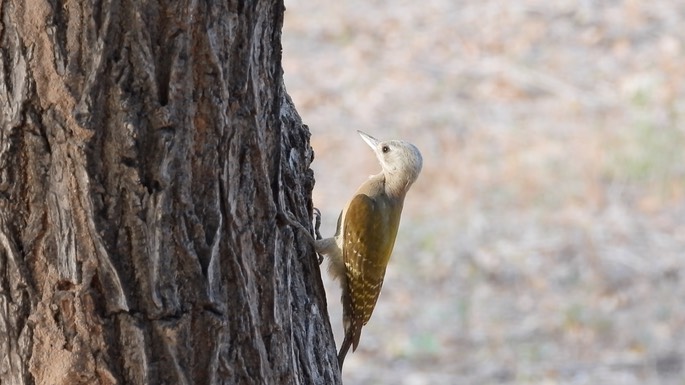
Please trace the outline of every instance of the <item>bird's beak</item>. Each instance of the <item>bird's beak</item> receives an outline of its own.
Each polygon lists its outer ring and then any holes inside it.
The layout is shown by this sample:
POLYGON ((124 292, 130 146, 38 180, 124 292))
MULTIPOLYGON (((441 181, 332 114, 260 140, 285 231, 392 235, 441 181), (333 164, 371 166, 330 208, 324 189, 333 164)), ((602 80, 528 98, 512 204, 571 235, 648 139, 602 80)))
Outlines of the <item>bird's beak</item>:
POLYGON ((358 133, 367 144, 375 151, 379 142, 378 140, 367 134, 363 132, 358 130, 358 133))

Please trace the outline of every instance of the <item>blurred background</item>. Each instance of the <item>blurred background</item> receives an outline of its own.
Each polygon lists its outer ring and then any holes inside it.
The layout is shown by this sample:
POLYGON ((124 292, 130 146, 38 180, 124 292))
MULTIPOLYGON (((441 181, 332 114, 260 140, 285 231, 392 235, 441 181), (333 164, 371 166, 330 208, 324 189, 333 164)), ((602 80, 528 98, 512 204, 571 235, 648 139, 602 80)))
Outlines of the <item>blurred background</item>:
MULTIPOLYGON (((314 203, 323 213, 322 235, 332 236, 338 213, 360 183, 380 170, 374 155, 355 132, 360 129, 380 139, 404 139, 417 144, 424 156, 424 170, 407 198, 400 231, 377 308, 363 332, 359 349, 345 360, 345 384, 685 384, 685 0, 582 1, 402 0, 286 0, 283 62, 287 89, 312 134, 312 145, 316 153, 314 203)), ((343 340, 338 286, 326 277, 329 309, 338 344, 343 340)))

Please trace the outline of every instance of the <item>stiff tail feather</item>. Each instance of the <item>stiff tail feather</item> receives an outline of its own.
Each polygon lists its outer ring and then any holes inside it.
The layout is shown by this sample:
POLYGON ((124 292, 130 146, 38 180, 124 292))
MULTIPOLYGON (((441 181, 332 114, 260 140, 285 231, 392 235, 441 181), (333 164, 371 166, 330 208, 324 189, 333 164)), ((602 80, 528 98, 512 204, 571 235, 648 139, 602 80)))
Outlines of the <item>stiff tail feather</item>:
POLYGON ((345 332, 345 337, 340 348, 338 355, 338 361, 340 370, 342 371, 343 363, 347 353, 348 353, 350 347, 352 346, 353 353, 355 351, 359 343, 361 332, 362 324, 359 322, 353 322, 350 326, 345 332))
POLYGON ((343 363, 347 353, 352 343, 351 333, 346 333, 346 335, 342 344, 340 350, 338 354, 338 361, 340 370, 342 371, 343 363))

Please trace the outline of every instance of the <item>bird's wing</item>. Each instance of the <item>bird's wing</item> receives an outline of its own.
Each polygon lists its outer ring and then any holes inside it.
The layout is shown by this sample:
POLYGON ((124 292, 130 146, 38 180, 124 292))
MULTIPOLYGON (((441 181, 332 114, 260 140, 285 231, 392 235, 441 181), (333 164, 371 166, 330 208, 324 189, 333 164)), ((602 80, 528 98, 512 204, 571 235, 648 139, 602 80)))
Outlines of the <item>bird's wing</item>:
POLYGON ((336 237, 340 235, 341 230, 341 226, 342 216, 343 212, 341 211, 338 217, 336 226, 336 230, 335 235, 336 237))
POLYGON ((387 207, 383 207, 380 200, 375 200, 364 194, 358 194, 351 201, 345 214, 343 230, 343 258, 346 268, 346 272, 351 301, 351 322, 363 325, 369 320, 379 295, 383 281, 388 260, 394 244, 395 236, 391 228, 391 221, 387 212, 387 207))

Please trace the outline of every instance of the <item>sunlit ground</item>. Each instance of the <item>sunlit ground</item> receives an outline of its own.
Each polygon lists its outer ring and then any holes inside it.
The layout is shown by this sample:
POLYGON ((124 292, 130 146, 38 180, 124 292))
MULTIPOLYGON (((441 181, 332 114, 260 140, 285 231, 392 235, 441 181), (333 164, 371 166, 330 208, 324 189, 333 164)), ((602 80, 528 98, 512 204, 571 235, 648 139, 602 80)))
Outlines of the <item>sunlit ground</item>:
MULTIPOLYGON (((360 129, 380 139, 402 138, 417 144, 424 156, 424 172, 407 197, 401 228, 380 301, 363 334, 358 352, 348 356, 343 376, 347 384, 685 384, 685 20, 685 1, 454 1, 286 0, 283 59, 286 86, 313 137, 315 182, 314 201, 324 215, 323 234, 332 235, 339 210, 365 177, 381 170, 370 150, 355 132, 360 129)), ((342 340, 338 288, 326 278, 330 312, 338 343, 342 340)))

